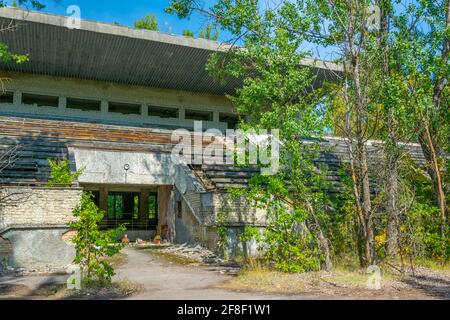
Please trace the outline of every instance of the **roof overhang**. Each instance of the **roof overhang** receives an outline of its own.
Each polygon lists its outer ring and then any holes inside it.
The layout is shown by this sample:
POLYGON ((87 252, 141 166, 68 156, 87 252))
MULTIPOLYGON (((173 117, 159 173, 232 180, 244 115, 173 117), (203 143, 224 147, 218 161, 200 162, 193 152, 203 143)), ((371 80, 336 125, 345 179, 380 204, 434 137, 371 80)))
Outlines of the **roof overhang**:
MULTIPOLYGON (((68 29, 66 17, 14 8, 2 7, 0 11, 0 23, 3 27, 14 26, 13 32, 0 32, 0 42, 5 42, 13 53, 29 54, 30 61, 20 64, 0 62, 0 70, 37 74, 95 80, 189 91, 219 94, 229 93, 242 84, 239 79, 231 79, 222 85, 207 73, 205 66, 212 52, 228 50, 229 45, 207 40, 168 34, 91 21, 83 20, 79 29, 68 29)), ((301 63, 306 66, 313 66, 317 71, 319 82, 335 77, 335 74, 342 71, 340 66, 329 62, 305 58, 301 63)))

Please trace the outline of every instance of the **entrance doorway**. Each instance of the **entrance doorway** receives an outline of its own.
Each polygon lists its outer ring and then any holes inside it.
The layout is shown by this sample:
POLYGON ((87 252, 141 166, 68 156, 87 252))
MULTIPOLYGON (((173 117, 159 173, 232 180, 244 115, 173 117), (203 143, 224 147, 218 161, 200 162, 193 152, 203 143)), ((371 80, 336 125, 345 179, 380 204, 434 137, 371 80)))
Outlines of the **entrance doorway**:
POLYGON ((149 190, 129 191, 118 191, 115 187, 112 192, 105 186, 102 191, 91 191, 94 197, 94 201, 105 214, 104 219, 101 224, 102 229, 114 228, 120 225, 124 225, 129 230, 156 230, 158 223, 158 199, 157 192, 150 192, 149 190))

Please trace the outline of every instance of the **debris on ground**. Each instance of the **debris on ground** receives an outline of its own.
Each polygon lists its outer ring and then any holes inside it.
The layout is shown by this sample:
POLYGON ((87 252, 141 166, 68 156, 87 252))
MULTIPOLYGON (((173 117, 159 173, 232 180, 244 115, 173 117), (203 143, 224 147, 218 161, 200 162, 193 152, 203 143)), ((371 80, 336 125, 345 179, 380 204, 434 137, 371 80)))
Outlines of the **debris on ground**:
POLYGON ((0 271, 0 276, 4 276, 21 277, 25 276, 44 275, 50 275, 59 274, 74 273, 68 271, 73 265, 69 265, 61 267, 56 267, 48 265, 43 265, 45 266, 40 266, 36 268, 24 269, 26 268, 16 268, 9 266, 4 267, 1 273, 0 271))
POLYGON ((222 259, 215 254, 211 251, 199 245, 190 245, 186 243, 182 244, 174 244, 166 242, 156 243, 152 241, 145 241, 138 238, 135 243, 129 245, 141 249, 158 249, 158 252, 162 254, 168 254, 180 257, 200 264, 215 265, 224 265, 228 263, 222 259))
POLYGON ((225 261, 209 250, 204 248, 199 245, 189 245, 185 243, 180 245, 173 245, 166 248, 161 249, 160 252, 177 255, 185 258, 193 260, 199 263, 205 264, 224 265, 225 261))

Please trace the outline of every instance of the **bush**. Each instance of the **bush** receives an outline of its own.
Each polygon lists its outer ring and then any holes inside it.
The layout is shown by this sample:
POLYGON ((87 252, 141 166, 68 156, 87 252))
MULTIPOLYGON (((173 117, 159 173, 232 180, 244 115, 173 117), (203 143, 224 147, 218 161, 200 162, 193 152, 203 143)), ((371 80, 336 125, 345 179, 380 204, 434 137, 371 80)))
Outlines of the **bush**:
POLYGON ((51 186, 57 184, 65 185, 66 186, 70 186, 82 173, 83 169, 77 170, 76 172, 72 172, 69 167, 70 164, 70 160, 52 159, 47 159, 51 170, 50 174, 51 178, 49 180, 49 185, 51 186))
POLYGON ((119 235, 125 231, 125 227, 121 226, 115 229, 104 231, 99 230, 98 224, 103 220, 104 212, 100 211, 93 201, 91 193, 83 192, 81 202, 73 211, 76 220, 69 225, 77 231, 77 235, 71 240, 75 244, 76 256, 73 262, 80 266, 80 270, 83 277, 83 283, 88 286, 95 284, 102 286, 110 285, 112 276, 115 274, 111 264, 104 259, 105 256, 111 257, 118 253, 125 245, 116 240, 119 235))

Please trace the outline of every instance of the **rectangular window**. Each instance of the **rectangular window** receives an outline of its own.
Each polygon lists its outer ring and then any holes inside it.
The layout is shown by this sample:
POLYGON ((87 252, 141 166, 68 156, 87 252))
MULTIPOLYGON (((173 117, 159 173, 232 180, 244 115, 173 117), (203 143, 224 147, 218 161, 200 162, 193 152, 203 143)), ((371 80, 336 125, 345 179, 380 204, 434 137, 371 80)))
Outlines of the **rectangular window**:
POLYGON ((206 111, 186 110, 185 114, 185 118, 188 119, 192 120, 205 121, 212 121, 213 119, 213 113, 211 112, 206 111))
POLYGON ((126 221, 139 219, 139 194, 135 193, 127 192, 119 193, 121 192, 112 192, 108 194, 108 219, 115 220, 124 220, 126 221))
POLYGON ((55 96, 44 95, 36 94, 23 93, 22 96, 22 103, 26 105, 29 105, 41 107, 58 107, 59 101, 59 97, 55 96))
POLYGON ((71 98, 67 98, 66 108, 72 109, 76 109, 84 111, 100 111, 101 109, 101 101, 84 99, 76 98, 71 98))
POLYGON ((233 114, 221 113, 219 115, 219 121, 227 123, 227 128, 230 129, 235 129, 237 126, 239 119, 238 115, 233 114))
POLYGON ((153 106, 149 106, 148 113, 149 116, 152 116, 164 118, 178 118, 179 112, 177 108, 163 107, 153 106))
POLYGON ((116 102, 109 102, 109 106, 108 108, 109 112, 116 113, 127 114, 131 114, 140 115, 140 110, 141 106, 137 104, 120 103, 116 102))
POLYGON ((157 194, 150 194, 148 198, 148 204, 149 216, 148 216, 150 220, 155 220, 158 218, 157 215, 157 194))
POLYGON ((14 96, 13 92, 9 92, 7 91, 5 92, 0 92, 0 103, 11 103, 11 105, 14 101, 14 96))

